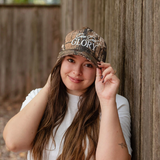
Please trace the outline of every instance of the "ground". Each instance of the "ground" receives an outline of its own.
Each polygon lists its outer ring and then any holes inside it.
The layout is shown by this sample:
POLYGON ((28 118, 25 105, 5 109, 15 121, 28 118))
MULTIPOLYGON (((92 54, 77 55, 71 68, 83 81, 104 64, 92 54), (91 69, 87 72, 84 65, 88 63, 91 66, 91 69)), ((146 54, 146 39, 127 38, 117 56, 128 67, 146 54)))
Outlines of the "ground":
POLYGON ((4 140, 2 134, 3 136, 3 131, 4 127, 10 118, 14 116, 15 114, 19 112, 22 102, 23 101, 19 101, 21 100, 14 102, 16 101, 6 100, 4 101, 0 100, 0 160, 26 160, 27 153, 25 152, 19 153, 15 153, 7 150, 5 144, 4 140))

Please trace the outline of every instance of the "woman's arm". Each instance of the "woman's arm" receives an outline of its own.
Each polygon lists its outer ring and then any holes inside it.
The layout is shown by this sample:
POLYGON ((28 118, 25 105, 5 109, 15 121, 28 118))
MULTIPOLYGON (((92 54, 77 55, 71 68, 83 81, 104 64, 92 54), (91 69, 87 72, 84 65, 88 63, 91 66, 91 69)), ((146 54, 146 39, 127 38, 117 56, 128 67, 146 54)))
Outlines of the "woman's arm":
POLYGON ((99 98, 101 107, 101 111, 102 115, 101 114, 100 130, 98 144, 96 152, 96 160, 112 160, 110 159, 119 160, 128 160, 130 159, 130 155, 128 153, 127 145, 126 145, 119 120, 117 108, 116 103, 116 95, 119 85, 120 81, 119 80, 114 73, 114 71, 110 64, 104 63, 100 63, 102 64, 98 66, 102 69, 97 69, 97 73, 96 82, 95 82, 97 94, 99 98))
POLYGON ((46 84, 36 96, 27 104, 23 110, 18 113, 12 118, 9 121, 6 125, 3 132, 3 136, 7 147, 8 149, 14 152, 25 151, 31 149, 31 144, 35 136, 40 122, 44 113, 48 99, 48 95, 50 84, 50 76, 46 84))
POLYGON ((101 108, 103 108, 102 114, 101 117, 100 129, 98 145, 96 155, 96 159, 99 160, 108 160, 112 159, 117 160, 129 160, 130 156, 129 157, 127 146, 125 142, 125 141, 120 124, 117 109, 116 102, 114 101, 107 101, 106 99, 105 103, 101 104, 101 108))

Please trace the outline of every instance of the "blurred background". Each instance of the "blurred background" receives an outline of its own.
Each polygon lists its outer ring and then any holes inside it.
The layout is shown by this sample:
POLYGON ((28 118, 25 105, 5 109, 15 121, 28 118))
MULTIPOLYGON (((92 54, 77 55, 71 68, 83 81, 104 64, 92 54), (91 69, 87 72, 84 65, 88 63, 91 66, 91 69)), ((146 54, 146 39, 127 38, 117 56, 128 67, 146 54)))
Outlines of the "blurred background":
POLYGON ((19 111, 21 104, 24 100, 27 94, 33 89, 43 87, 54 64, 64 38, 67 33, 74 29, 79 29, 85 26, 90 27, 104 38, 107 44, 107 56, 106 61, 111 63, 121 81, 119 92, 129 100, 132 122, 132 147, 133 151, 132 160, 156 160, 160 159, 160 85, 160 36, 160 1, 158 0, 93 0, 16 0, 0 0, 0 160, 21 160, 26 159, 26 152, 20 153, 7 152, 2 135, 3 129, 8 120, 19 111))

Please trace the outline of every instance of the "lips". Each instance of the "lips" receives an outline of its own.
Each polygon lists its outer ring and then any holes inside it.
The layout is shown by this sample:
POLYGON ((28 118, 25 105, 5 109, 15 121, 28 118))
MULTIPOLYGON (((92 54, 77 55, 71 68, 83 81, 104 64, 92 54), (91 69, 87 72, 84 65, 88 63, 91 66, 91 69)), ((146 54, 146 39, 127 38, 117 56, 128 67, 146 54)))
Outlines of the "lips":
POLYGON ((79 83, 83 81, 83 80, 75 78, 68 76, 71 81, 75 83, 79 83))

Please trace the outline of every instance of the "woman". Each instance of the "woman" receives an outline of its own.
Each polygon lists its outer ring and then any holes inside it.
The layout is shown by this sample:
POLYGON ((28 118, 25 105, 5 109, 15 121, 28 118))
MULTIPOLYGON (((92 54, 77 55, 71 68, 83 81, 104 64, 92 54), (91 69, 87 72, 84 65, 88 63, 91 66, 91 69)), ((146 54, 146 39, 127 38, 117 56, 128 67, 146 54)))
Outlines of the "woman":
POLYGON ((70 32, 66 37, 63 45, 62 46, 62 50, 59 54, 57 61, 45 86, 41 89, 33 90, 26 98, 19 113, 12 118, 7 124, 4 130, 4 137, 7 147, 11 150, 16 152, 29 150, 28 155, 28 160, 85 160, 95 159, 98 160, 127 160, 131 159, 130 134, 130 118, 128 101, 123 97, 117 94, 116 95, 120 82, 110 64, 104 63, 106 58, 106 43, 99 35, 89 28, 83 28, 83 29, 70 32))

